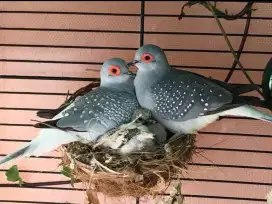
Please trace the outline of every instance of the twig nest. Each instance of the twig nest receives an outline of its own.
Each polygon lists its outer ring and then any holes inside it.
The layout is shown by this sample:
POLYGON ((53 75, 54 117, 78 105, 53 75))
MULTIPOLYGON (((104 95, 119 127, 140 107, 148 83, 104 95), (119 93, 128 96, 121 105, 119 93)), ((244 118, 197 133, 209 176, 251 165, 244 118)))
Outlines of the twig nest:
POLYGON ((170 139, 166 140, 166 133, 163 127, 158 123, 150 118, 145 109, 135 115, 135 120, 128 124, 125 124, 105 134, 103 138, 95 144, 83 144, 79 142, 75 142, 68 145, 63 146, 64 155, 63 160, 64 165, 70 165, 73 171, 73 177, 77 180, 88 184, 87 194, 93 192, 100 192, 108 196, 113 197, 129 196, 138 197, 149 195, 154 195, 164 192, 173 177, 177 177, 181 175, 189 162, 191 161, 195 148, 195 135, 173 135, 170 139))

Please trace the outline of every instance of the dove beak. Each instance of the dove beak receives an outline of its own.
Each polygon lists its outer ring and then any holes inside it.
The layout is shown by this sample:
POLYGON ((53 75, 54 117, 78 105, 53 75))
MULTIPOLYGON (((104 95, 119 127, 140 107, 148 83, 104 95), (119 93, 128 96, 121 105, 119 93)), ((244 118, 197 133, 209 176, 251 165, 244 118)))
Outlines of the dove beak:
POLYGON ((130 71, 126 73, 128 74, 126 75, 128 75, 134 78, 136 77, 136 73, 130 71))
POLYGON ((138 60, 134 60, 128 63, 127 64, 128 68, 129 67, 133 66, 141 61, 138 60))
POLYGON ((130 75, 135 78, 136 76, 137 71, 137 67, 135 66, 133 66, 139 62, 141 61, 135 60, 132 61, 128 63, 127 62, 127 67, 128 65, 130 75))

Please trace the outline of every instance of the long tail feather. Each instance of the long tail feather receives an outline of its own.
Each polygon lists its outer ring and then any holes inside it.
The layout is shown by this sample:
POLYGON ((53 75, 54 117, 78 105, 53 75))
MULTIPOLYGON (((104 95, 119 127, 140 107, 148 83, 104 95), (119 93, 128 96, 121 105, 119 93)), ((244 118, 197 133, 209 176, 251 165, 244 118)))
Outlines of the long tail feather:
POLYGON ((65 104, 67 105, 62 105, 62 106, 56 109, 41 110, 37 112, 37 116, 43 118, 50 119, 54 120, 52 119, 58 119, 65 116, 63 114, 64 111, 69 109, 73 107, 75 105, 72 103, 67 104, 69 103, 65 104))
POLYGON ((40 133, 37 137, 17 151, 10 154, 0 159, 0 165, 18 158, 21 157, 37 156, 41 156, 42 154, 50 152, 56 149, 62 145, 70 143, 79 140, 79 138, 75 133, 71 132, 66 132, 56 129, 45 129, 40 131, 40 133))
POLYGON ((234 94, 239 95, 247 93, 254 91, 256 91, 260 89, 261 87, 259 85, 251 84, 230 84, 231 88, 232 86, 232 91, 234 94))
POLYGON ((55 120, 51 120, 43 122, 41 122, 34 124, 34 127, 37 128, 58 128, 57 125, 57 121, 58 123, 59 119, 55 120))
POLYGON ((267 114, 256 109, 255 108, 248 105, 243 105, 245 106, 242 106, 225 111, 219 114, 221 116, 239 116, 253 118, 269 122, 272 122, 272 115, 268 114, 267 114))
POLYGON ((62 107, 55 109, 49 109, 41 110, 37 111, 37 116, 41 118, 50 119, 51 119, 59 113, 63 111, 66 107, 67 106, 62 106, 62 107))
POLYGON ((270 82, 271 82, 272 70, 272 58, 270 58, 270 59, 267 63, 263 73, 262 79, 262 83, 263 93, 265 100, 268 106, 272 109, 272 98, 270 82))
POLYGON ((257 107, 268 108, 269 108, 264 100, 261 100, 260 98, 252 96, 236 96, 234 99, 233 103, 244 105, 249 105, 257 107))
POLYGON ((250 106, 260 107, 264 108, 268 108, 266 103, 258 98, 259 97, 249 96, 234 96, 232 103, 226 104, 219 108, 215 110, 209 111, 204 115, 208 115, 217 114, 221 112, 230 110, 247 105, 250 106))
POLYGON ((233 93, 233 94, 238 95, 239 95, 247 93, 258 90, 262 87, 261 86, 253 84, 238 84, 228 83, 211 78, 210 79, 210 80, 219 85, 227 89, 233 93))

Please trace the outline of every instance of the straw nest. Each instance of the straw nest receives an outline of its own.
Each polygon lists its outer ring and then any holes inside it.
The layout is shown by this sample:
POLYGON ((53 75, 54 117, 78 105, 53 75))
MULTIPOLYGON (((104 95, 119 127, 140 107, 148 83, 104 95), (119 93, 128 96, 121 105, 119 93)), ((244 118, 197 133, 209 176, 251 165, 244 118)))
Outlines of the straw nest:
MULTIPOLYGON (((184 170, 186 170, 187 164, 191 161, 192 157, 195 152, 195 135, 174 135, 169 138, 159 142, 154 133, 149 132, 148 125, 158 123, 151 118, 151 115, 144 115, 140 110, 140 114, 136 115, 134 121, 121 127, 115 129, 105 134, 106 141, 95 144, 84 144, 79 142, 75 142, 62 146, 63 156, 61 165, 70 167, 73 180, 77 182, 81 182, 87 185, 86 193, 91 196, 93 200, 98 199, 93 197, 98 192, 110 197, 119 197, 126 196, 139 197, 149 195, 154 195, 163 193, 169 185, 172 179, 182 176, 184 170), (143 145, 138 146, 138 150, 127 148, 129 141, 131 145, 132 138, 139 136, 143 138, 148 138, 143 145), (112 144, 108 141, 114 141, 112 144)), ((98 86, 98 84, 93 85, 82 88, 77 94, 74 94, 74 98, 87 92, 98 86)))
POLYGON ((89 193, 100 192, 107 196, 114 197, 128 196, 139 197, 149 195, 155 196, 157 194, 163 193, 169 185, 171 179, 176 178, 181 176, 189 161, 190 162, 195 149, 195 135, 175 135, 168 140, 163 144, 161 144, 149 151, 137 152, 131 152, 124 155, 116 150, 103 146, 98 146, 94 144, 83 144, 79 142, 71 143, 62 147, 64 154, 62 164, 71 167, 73 176, 74 179, 87 184, 89 193))

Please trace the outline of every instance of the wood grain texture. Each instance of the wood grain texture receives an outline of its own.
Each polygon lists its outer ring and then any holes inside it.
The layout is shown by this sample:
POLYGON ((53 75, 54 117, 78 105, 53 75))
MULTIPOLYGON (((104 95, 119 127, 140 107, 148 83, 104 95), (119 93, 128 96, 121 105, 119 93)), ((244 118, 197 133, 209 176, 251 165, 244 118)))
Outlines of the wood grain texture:
MULTIPOLYGON (((189 196, 185 196, 184 201, 187 204, 230 204, 228 203, 235 204, 265 204, 265 202, 263 201, 255 201, 239 199, 227 198, 222 198, 214 197, 210 198, 206 196, 202 196, 188 195, 189 196)), ((159 201, 163 198, 162 196, 158 196, 156 199, 152 199, 148 197, 145 197, 140 199, 140 203, 145 204, 154 204, 154 200, 159 201)))
POLYGON ((10 28, 38 28, 45 29, 43 28, 54 29, 62 29, 93 30, 106 30, 129 31, 135 31, 139 30, 140 19, 136 16, 129 16, 125 18, 122 16, 101 16, 79 15, 52 14, 33 14, 25 13, 23 14, 5 13, 0 15, 2 19, 2 26, 10 28))
MULTIPOLYGON (((195 195, 216 196, 220 196, 244 198, 253 198, 262 199, 266 196, 266 192, 269 191, 269 186, 263 186, 248 184, 234 184, 230 183, 210 182, 186 181, 182 181, 182 185, 181 190, 183 194, 187 195, 194 191, 195 195)), ((167 191, 171 192, 171 188, 167 191)))
MULTIPOLYGON (((194 50, 198 51, 205 50, 206 52, 211 51, 229 51, 229 48, 224 40, 223 36, 195 35, 183 34, 185 35, 163 34, 165 35, 157 34, 145 34, 145 43, 157 44, 164 49, 175 49, 194 50)), ((271 52, 271 37, 248 37, 244 49, 244 51, 250 52, 251 51, 255 52, 260 51, 264 51, 271 52)), ((240 36, 230 36, 229 38, 232 45, 235 50, 238 50, 242 37, 240 36)))
POLYGON ((136 14, 139 13, 140 9, 140 2, 129 1, 127 2, 97 1, 90 2, 82 1, 78 1, 76 2, 68 2, 70 3, 62 2, 7 2, 1 2, 0 6, 1 10, 8 11, 44 11, 67 12, 84 12, 105 13, 125 13, 129 14, 132 13, 136 14))
POLYGON ((85 195, 83 191, 68 191, 64 189, 63 190, 45 189, 22 188, 18 189, 19 188, 1 188, 1 199, 4 200, 17 200, 19 201, 23 199, 30 202, 32 201, 51 202, 58 202, 63 203, 67 202, 74 203, 84 203, 84 201, 85 195), (21 195, 20 197, 18 196, 15 197, 14 195, 21 195))
MULTIPOLYGON (((108 1, 40 2, 12 2, 2 1, 0 5, 0 78, 0 121, 0 153, 1 157, 17 149, 38 135, 39 129, 29 126, 34 123, 30 119, 37 119, 35 109, 57 108, 64 100, 68 90, 72 93, 83 86, 87 85, 90 78, 99 78, 100 65, 107 59, 118 56, 130 62, 140 44, 141 12, 141 2, 123 1, 112 2, 108 1)), ((185 195, 185 204, 263 204, 272 182, 271 169, 271 153, 272 129, 270 124, 259 120, 224 118, 203 129, 197 137, 198 153, 182 176, 182 191, 185 195)), ((220 80, 224 80, 234 60, 210 11, 199 5, 186 8, 185 12, 188 16, 179 21, 177 17, 185 2, 163 1, 146 1, 143 33, 144 43, 154 43, 165 49, 169 61, 175 68, 190 71, 220 80)), ((17 164, 24 179, 31 182, 63 181, 67 178, 60 174, 60 161, 61 152, 53 151, 38 158, 22 158, 0 166, 0 193, 0 203, 17 203, 21 201, 27 203, 41 202, 56 203, 83 203, 84 193, 76 189, 85 187, 79 184, 74 190, 69 184, 48 186, 41 188, 20 188, 16 186, 4 187, 13 184, 6 180, 4 173, 12 164, 17 164)), ((272 33, 272 3, 254 3, 252 17, 248 37, 241 58, 241 62, 255 83, 260 84, 264 67, 271 57, 272 33)), ((246 21, 245 17, 234 21, 220 20, 235 50, 239 48, 246 21)), ((227 7, 229 13, 237 13, 245 6, 245 2, 219 2, 217 7, 224 11, 227 7)), ((130 198, 112 199, 99 194, 102 203, 135 203, 135 199, 130 198)), ((236 70, 229 82, 245 84, 248 82, 241 70, 236 70)), ((140 198, 140 204, 154 202, 149 198, 140 198)), ((248 94, 258 96, 256 91, 248 94)))
MULTIPOLYGON (((146 2, 146 13, 149 14, 174 14, 178 15, 180 14, 180 10, 181 8, 186 2, 165 1, 165 2, 154 1, 152 2, 146 2)), ((237 13, 241 11, 246 4, 247 3, 241 2, 218 2, 217 7, 217 8, 223 10, 228 9, 229 13, 237 13)), ((256 2, 255 4, 254 2, 253 8, 258 10, 253 12, 253 16, 255 17, 259 16, 260 17, 271 17, 271 12, 272 8, 271 4, 264 3, 260 3, 256 2)), ((199 5, 195 5, 190 8, 185 9, 186 14, 191 15, 198 15, 211 16, 211 12, 199 5)))
POLYGON ((10 30, 1 30, 0 37, 0 44, 21 44, 42 45, 40 44, 49 45, 61 45, 88 46, 111 47, 133 47, 137 48, 139 45, 139 35, 137 34, 118 33, 88 32, 68 32, 54 31, 50 32, 40 31, 30 31, 10 30))
MULTIPOLYGON (((196 18, 190 19, 192 18, 186 18, 179 20, 175 17, 176 18, 162 17, 147 17, 145 23, 145 31, 168 32, 182 32, 187 33, 185 32, 194 33, 221 33, 221 31, 217 25, 216 21, 214 19, 196 18)), ((252 24, 249 31, 249 34, 272 34, 272 25, 269 21, 257 20, 252 20, 252 24)), ((222 20, 222 25, 224 29, 227 34, 235 34, 239 33, 242 34, 244 30, 244 26, 246 21, 243 19, 237 19, 239 20, 232 21, 222 20)))

